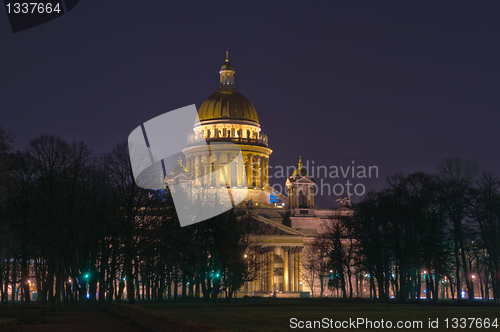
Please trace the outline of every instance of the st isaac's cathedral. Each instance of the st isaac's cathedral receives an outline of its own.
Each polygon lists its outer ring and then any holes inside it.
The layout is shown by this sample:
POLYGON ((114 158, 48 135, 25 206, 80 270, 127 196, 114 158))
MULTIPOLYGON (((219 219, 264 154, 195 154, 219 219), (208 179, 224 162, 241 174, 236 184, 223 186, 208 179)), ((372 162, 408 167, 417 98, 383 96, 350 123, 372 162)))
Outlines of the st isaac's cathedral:
POLYGON ((198 110, 199 121, 194 126, 193 133, 189 135, 187 148, 183 150, 186 160, 185 168, 180 157, 177 165, 168 176, 169 181, 191 181, 195 179, 205 179, 210 187, 219 188, 224 184, 234 195, 243 190, 247 195, 236 208, 244 209, 255 220, 265 224, 269 234, 259 235, 252 238, 253 245, 262 247, 261 256, 263 268, 258 278, 252 282, 247 282, 238 293, 238 296, 251 295, 268 296, 272 294, 289 297, 308 296, 311 291, 309 283, 305 282, 307 272, 303 268, 303 253, 319 234, 325 221, 336 215, 350 213, 349 202, 336 209, 317 209, 314 205, 314 181, 300 161, 293 174, 286 179, 286 193, 279 193, 269 186, 268 164, 272 151, 269 147, 268 137, 262 130, 256 109, 248 99, 235 88, 235 68, 230 64, 226 53, 226 59, 219 72, 220 76, 218 89, 203 102, 198 110), (211 154, 218 157, 212 159, 207 155, 201 142, 216 143, 230 142, 235 144, 211 144, 211 154), (240 151, 227 146, 239 147, 242 157, 240 162, 230 163, 240 151))

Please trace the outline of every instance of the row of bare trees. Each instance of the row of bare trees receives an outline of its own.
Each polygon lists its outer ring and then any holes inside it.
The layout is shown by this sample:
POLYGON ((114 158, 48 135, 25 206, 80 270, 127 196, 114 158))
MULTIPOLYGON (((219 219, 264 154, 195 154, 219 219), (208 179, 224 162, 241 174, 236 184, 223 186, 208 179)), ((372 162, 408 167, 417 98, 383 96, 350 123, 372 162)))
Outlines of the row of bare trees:
POLYGON ((54 135, 42 135, 31 141, 24 151, 14 151, 10 149, 11 138, 6 131, 0 129, 0 297, 2 302, 17 300, 29 303, 35 293, 39 303, 83 302, 87 299, 91 302, 119 301, 126 296, 129 303, 139 300, 177 299, 179 288, 185 298, 189 296, 206 299, 215 299, 222 293, 230 299, 246 280, 252 280, 257 273, 252 268, 248 237, 253 224, 240 221, 245 217, 231 211, 205 222, 181 228, 168 190, 148 191, 135 186, 126 143, 119 143, 110 153, 95 157, 84 143, 69 143, 54 135))
MULTIPOLYGON (((399 173, 388 178, 386 186, 382 190, 369 192, 360 203, 354 205, 352 216, 332 216, 325 226, 326 230, 312 248, 305 260, 305 267, 318 278, 327 278, 331 287, 340 287, 343 298, 353 294, 352 276, 361 274, 369 279, 371 296, 387 300, 392 296, 399 302, 419 299, 424 286, 427 299, 436 301, 446 293, 451 294, 451 298, 463 299, 462 290, 466 292, 469 301, 477 297, 485 299, 492 297, 498 302, 500 297, 500 180, 489 173, 479 174, 476 164, 472 160, 450 159, 442 163, 435 174, 419 172, 407 175, 399 173)), ((328 283, 320 282, 322 295, 323 285, 328 283)))

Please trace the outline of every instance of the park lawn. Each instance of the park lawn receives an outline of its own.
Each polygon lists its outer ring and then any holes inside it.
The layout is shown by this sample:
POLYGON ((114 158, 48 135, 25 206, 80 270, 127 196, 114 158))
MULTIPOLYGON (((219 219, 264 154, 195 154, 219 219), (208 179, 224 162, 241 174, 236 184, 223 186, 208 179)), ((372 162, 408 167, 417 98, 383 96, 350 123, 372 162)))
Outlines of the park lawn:
MULTIPOLYGON (((174 304, 146 304, 142 306, 152 310, 159 311, 178 316, 190 321, 212 324, 231 330, 249 332, 265 331, 276 332, 295 330, 310 331, 316 331, 325 329, 290 329, 290 318, 296 318, 303 321, 309 320, 313 321, 325 318, 342 321, 351 319, 364 318, 372 321, 391 320, 395 326, 390 329, 385 328, 371 329, 379 331, 398 331, 395 327, 396 322, 401 320, 422 321, 423 328, 415 329, 401 329, 407 331, 428 331, 445 330, 445 318, 449 320, 448 331, 462 330, 467 331, 500 331, 500 306, 470 306, 440 305, 436 306, 417 304, 389 304, 355 300, 295 299, 238 299, 227 303, 222 300, 218 303, 199 303, 191 302, 174 304), (452 328, 452 318, 489 318, 491 323, 496 317, 499 327, 479 328, 473 324, 470 328, 471 320, 467 321, 466 329, 452 328), (439 319, 439 329, 428 328, 429 318, 432 320, 439 319)), ((342 328, 337 331, 347 330, 342 328)))

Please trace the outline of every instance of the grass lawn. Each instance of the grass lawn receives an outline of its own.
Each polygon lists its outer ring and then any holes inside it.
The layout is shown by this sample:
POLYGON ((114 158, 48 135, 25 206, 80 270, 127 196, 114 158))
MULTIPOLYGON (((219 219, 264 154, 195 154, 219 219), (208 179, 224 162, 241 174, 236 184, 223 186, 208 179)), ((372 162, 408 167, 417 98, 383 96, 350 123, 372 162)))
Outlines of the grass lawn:
MULTIPOLYGON (((187 320, 217 325, 231 330, 248 332, 263 331, 275 332, 295 330, 309 331, 328 330, 324 328, 316 327, 316 329, 300 328, 292 329, 290 319, 295 317, 299 321, 320 321, 326 317, 328 322, 345 321, 361 319, 366 319, 373 322, 371 330, 375 331, 434 331, 438 330, 457 331, 500 331, 500 307, 476 305, 469 306, 446 304, 435 305, 417 304, 388 304, 378 303, 362 299, 349 300, 315 299, 235 299, 228 303, 221 299, 218 303, 179 302, 175 307, 172 303, 160 304, 144 304, 144 308, 179 316, 187 320), (421 328, 396 329, 397 321, 422 321, 421 328), (480 327, 486 317, 492 324, 496 318, 498 326, 480 327), (429 319, 434 321, 438 318, 438 329, 429 328, 429 319), (482 320, 467 320, 463 329, 464 321, 459 318, 473 318, 482 320), (387 320, 392 322, 392 328, 387 328, 387 320), (385 328, 380 325, 383 318, 385 328), (445 321, 448 317, 448 330, 445 321)), ((366 330, 368 325, 360 324, 357 328, 366 330)), ((343 331, 348 329, 342 328, 332 330, 343 331)))

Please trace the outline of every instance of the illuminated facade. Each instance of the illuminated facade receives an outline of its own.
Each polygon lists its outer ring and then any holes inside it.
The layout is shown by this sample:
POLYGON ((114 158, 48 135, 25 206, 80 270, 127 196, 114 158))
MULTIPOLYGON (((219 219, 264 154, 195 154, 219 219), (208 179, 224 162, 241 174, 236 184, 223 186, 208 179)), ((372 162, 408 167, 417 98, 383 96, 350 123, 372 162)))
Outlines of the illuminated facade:
POLYGON ((312 285, 308 284, 303 265, 303 252, 311 244, 321 231, 323 223, 334 214, 349 213, 349 209, 316 209, 314 205, 314 179, 308 175, 300 160, 297 169, 286 181, 287 192, 283 194, 274 191, 269 185, 268 165, 272 151, 268 146, 268 137, 262 132, 257 113, 251 102, 235 88, 235 69, 229 62, 226 53, 226 59, 219 72, 220 76, 218 89, 203 102, 198 111, 199 122, 194 125, 193 132, 188 138, 188 147, 182 151, 186 158, 186 168, 181 160, 168 176, 172 180, 189 183, 194 179, 194 186, 201 188, 214 189, 226 186, 234 195, 248 190, 247 196, 237 207, 243 209, 262 225, 266 231, 252 237, 252 244, 259 249, 259 255, 262 267, 259 277, 251 282, 247 282, 238 293, 238 296, 250 295, 268 296, 272 295, 294 297, 309 295, 312 285), (241 163, 231 163, 239 152, 240 148, 243 159, 241 163), (207 154, 206 142, 210 148, 207 154))

